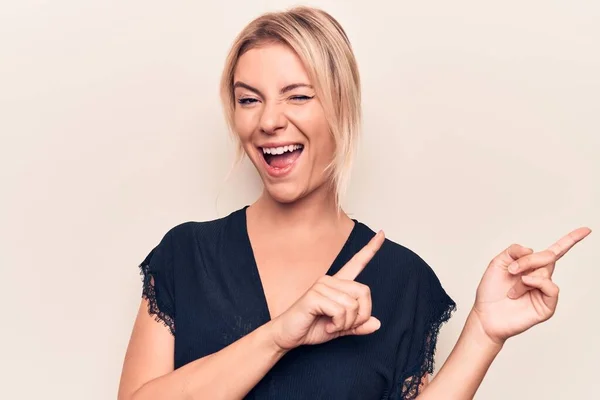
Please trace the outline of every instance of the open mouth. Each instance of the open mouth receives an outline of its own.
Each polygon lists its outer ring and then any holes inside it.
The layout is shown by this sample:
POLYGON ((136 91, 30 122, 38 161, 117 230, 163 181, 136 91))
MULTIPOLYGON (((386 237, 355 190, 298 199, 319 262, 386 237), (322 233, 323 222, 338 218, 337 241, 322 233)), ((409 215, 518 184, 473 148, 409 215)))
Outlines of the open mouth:
POLYGON ((261 148, 263 156, 266 162, 270 167, 278 169, 283 169, 293 164, 299 157, 303 150, 304 146, 300 144, 293 144, 279 147, 263 147, 261 148))

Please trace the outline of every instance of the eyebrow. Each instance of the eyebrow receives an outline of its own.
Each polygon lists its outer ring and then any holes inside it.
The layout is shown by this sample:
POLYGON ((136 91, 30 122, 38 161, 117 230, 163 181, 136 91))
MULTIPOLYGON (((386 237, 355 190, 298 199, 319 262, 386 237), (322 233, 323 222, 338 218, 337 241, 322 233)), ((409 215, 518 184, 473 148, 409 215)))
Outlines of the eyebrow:
MULTIPOLYGON (((294 83, 284 87, 280 90, 280 94, 284 94, 297 88, 304 87, 308 88, 313 89, 312 85, 304 83, 294 83)), ((240 88, 244 88, 253 92, 264 98, 265 96, 257 89, 245 83, 240 81, 236 81, 233 86, 233 89, 240 87, 240 88)))
POLYGON ((280 94, 284 94, 284 93, 288 92, 297 88, 304 87, 308 88, 313 89, 313 86, 308 84, 302 83, 295 83, 286 86, 280 90, 280 94))

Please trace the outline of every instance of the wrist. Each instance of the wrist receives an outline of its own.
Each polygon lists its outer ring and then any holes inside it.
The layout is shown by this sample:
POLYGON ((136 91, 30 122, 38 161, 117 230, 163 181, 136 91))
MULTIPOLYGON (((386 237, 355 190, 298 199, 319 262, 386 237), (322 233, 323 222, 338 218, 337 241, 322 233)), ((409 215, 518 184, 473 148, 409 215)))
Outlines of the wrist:
POLYGON ((467 336, 469 340, 475 343, 485 351, 496 354, 500 352, 504 345, 505 340, 494 338, 488 335, 484 328, 478 313, 475 309, 472 309, 468 316, 464 327, 463 334, 467 336))
POLYGON ((275 356, 279 358, 283 357, 290 349, 285 348, 279 345, 276 338, 273 320, 271 320, 257 329, 257 333, 262 339, 264 343, 275 356))

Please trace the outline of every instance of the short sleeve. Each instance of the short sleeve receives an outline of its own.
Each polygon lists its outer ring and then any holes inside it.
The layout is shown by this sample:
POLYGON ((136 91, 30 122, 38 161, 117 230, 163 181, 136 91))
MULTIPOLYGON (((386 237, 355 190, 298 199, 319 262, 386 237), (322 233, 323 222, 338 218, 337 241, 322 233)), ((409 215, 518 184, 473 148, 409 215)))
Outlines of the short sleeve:
POLYGON ((413 292, 415 295, 413 313, 413 322, 408 339, 407 351, 402 354, 403 360, 398 360, 398 364, 403 366, 396 373, 396 385, 392 399, 403 400, 415 399, 420 392, 422 379, 425 375, 434 373, 434 359, 438 335, 443 324, 448 321, 457 307, 452 298, 447 294, 433 270, 422 258, 416 256, 414 263, 417 286, 413 292))
POLYGON ((174 289, 173 250, 171 231, 169 231, 162 239, 158 245, 152 249, 139 266, 143 281, 142 297, 148 300, 148 311, 150 315, 154 315, 156 321, 161 322, 175 335, 175 312, 174 289))

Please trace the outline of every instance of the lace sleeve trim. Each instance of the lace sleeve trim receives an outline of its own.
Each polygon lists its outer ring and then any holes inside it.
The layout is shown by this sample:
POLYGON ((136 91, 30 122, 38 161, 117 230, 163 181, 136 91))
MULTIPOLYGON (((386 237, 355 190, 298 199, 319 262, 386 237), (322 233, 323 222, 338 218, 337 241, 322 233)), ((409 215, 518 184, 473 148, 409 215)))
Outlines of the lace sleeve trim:
POLYGON ((421 362, 409 370, 402 381, 401 396, 401 400, 413 400, 420 394, 422 387, 421 388, 422 380, 426 373, 431 374, 434 372, 434 368, 435 354, 437 339, 441 326, 448 321, 457 307, 455 303, 449 303, 446 307, 442 314, 430 321, 428 329, 428 334, 425 339, 423 346, 423 350, 420 358, 421 362))
POLYGON ((158 322, 161 322, 164 326, 168 327, 172 335, 175 335, 175 322, 173 317, 159 308, 157 301, 153 277, 149 269, 149 265, 145 264, 140 264, 140 273, 142 277, 143 283, 142 297, 148 300, 148 311, 150 315, 154 315, 154 319, 158 322))

